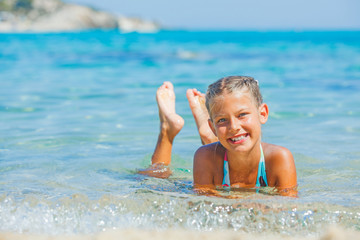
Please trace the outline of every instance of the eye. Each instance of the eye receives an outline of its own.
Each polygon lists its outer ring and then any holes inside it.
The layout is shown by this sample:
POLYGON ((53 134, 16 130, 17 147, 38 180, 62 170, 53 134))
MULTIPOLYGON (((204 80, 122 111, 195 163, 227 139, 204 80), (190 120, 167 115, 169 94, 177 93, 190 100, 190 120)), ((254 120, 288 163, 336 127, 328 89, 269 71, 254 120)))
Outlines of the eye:
POLYGON ((246 117, 247 113, 240 113, 238 116, 238 118, 242 118, 246 117))
POLYGON ((217 123, 222 123, 226 121, 226 119, 225 118, 221 118, 217 120, 217 123))
POLYGON ((238 116, 239 118, 244 117, 248 114, 246 113, 240 113, 238 116))

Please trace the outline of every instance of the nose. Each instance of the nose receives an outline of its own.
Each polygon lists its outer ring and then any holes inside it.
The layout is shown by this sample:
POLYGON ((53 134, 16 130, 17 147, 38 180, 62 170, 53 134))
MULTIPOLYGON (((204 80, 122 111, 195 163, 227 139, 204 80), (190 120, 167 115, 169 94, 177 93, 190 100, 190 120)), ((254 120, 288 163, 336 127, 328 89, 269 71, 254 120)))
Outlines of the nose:
POLYGON ((241 125, 239 119, 235 118, 231 118, 230 121, 230 131, 234 132, 238 132, 239 129, 240 131, 241 125))

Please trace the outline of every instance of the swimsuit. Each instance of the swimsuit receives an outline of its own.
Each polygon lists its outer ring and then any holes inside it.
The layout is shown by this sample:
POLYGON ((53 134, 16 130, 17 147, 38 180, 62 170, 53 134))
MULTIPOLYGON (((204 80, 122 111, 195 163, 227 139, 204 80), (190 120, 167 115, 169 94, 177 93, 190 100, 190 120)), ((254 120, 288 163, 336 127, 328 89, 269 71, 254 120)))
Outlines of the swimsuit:
MULTIPOLYGON (((258 171, 256 183, 256 187, 264 187, 268 186, 265 168, 265 163, 263 151, 261 145, 260 143, 260 145, 261 155, 258 168, 258 171)), ((224 170, 223 187, 230 187, 230 183, 229 168, 226 151, 225 150, 224 161, 224 170)))

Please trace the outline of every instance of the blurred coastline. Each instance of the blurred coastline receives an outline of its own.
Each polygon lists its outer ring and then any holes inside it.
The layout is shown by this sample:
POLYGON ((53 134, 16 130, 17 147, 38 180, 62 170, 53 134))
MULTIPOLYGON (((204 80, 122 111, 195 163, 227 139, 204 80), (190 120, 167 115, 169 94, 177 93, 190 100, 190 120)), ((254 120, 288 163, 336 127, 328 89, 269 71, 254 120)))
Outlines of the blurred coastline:
POLYGON ((122 16, 116 16, 107 12, 98 10, 87 6, 65 3, 60 0, 0 0, 0 32, 56 32, 77 31, 93 29, 118 29, 123 32, 156 32, 161 28, 158 23, 150 21, 146 21, 140 18, 133 18, 122 16))

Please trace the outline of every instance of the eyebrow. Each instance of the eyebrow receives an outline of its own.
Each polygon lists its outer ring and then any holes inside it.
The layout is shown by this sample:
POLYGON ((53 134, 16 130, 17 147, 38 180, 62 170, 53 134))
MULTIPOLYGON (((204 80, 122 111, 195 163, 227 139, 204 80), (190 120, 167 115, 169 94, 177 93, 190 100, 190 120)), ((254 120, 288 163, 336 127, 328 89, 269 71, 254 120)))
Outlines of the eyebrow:
MULTIPOLYGON (((240 108, 235 112, 238 113, 245 111, 248 111, 249 109, 249 107, 242 107, 240 108)), ((214 116, 213 114, 213 119, 218 118, 216 117, 227 115, 225 114, 215 114, 214 116)))

